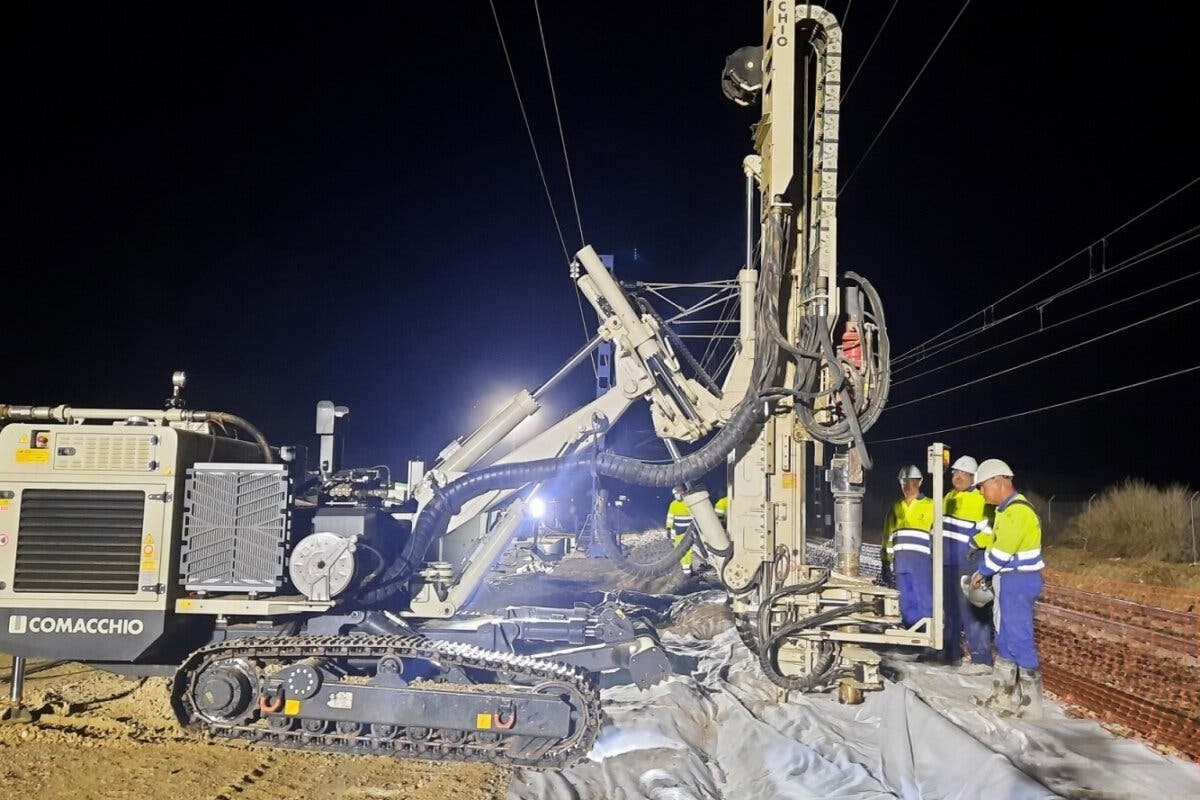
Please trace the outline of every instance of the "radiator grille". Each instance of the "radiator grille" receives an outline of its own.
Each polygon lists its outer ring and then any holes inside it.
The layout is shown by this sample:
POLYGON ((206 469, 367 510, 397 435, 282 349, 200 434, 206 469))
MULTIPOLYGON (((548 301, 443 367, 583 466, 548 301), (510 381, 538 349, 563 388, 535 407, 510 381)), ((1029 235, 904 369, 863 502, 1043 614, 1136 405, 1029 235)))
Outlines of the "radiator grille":
POLYGON ((226 591, 268 593, 276 591, 282 580, 285 543, 289 532, 289 478, 283 466, 241 465, 198 465, 188 470, 180 561, 180 582, 190 591, 226 591))
POLYGON ((138 588, 140 553, 146 498, 144 491, 43 489, 25 489, 21 496, 14 581, 14 592, 92 593, 136 593, 138 588))

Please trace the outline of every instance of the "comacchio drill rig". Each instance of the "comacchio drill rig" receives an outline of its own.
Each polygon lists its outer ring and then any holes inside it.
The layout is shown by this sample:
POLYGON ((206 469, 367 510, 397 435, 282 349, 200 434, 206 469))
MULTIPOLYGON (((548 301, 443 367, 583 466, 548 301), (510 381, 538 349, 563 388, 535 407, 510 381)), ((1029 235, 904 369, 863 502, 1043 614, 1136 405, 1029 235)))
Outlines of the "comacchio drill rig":
POLYGON ((820 7, 775 0, 765 4, 763 45, 740 49, 726 61, 724 92, 738 104, 762 103, 752 154, 746 157, 747 261, 737 274, 740 324, 734 358, 718 387, 635 288, 619 285, 589 245, 578 252, 571 276, 600 319, 597 334, 536 392, 522 391, 477 430, 449 445, 427 469, 410 469, 408 490, 399 494, 386 467, 338 468, 334 461, 335 421, 345 410, 323 401, 317 408, 318 468, 309 472, 303 447, 272 447, 254 425, 231 413, 186 408, 181 372, 163 409, 116 409, 3 405, 0 411, 0 648, 15 655, 14 698, 19 700, 24 657, 78 660, 123 674, 173 674, 173 705, 180 723, 224 738, 303 749, 561 767, 586 755, 601 725, 596 673, 623 670, 645 687, 670 671, 653 633, 611 606, 563 608, 515 607, 496 617, 460 613, 515 532, 535 487, 573 472, 655 487, 687 486, 725 464, 731 505, 724 525, 703 489, 686 494, 696 526, 671 555, 652 565, 631 565, 610 532, 600 530, 616 566, 646 572, 671 568, 692 544, 704 551, 731 595, 739 630, 771 679, 786 689, 840 688, 847 701, 880 684, 875 644, 941 645, 934 619, 903 630, 895 592, 858 576, 863 468, 869 466, 861 436, 879 416, 888 392, 888 339, 880 300, 868 282, 837 267, 835 214, 841 31, 834 17, 820 7), (603 340, 614 346, 612 389, 497 459, 491 453, 540 407, 540 399, 603 340), (834 502, 839 565, 833 572, 804 565, 805 523, 814 465, 826 465, 834 502), (647 463, 602 449, 603 433, 638 402, 648 402, 656 432, 676 457, 672 463, 647 463))

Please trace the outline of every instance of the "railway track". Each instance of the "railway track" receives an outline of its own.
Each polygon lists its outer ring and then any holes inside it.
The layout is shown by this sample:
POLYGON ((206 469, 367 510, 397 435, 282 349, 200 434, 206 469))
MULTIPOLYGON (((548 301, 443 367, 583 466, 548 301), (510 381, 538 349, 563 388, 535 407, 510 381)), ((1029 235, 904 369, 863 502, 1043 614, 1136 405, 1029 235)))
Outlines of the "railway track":
POLYGON ((1046 687, 1065 703, 1106 723, 1118 725, 1151 743, 1167 747, 1200 764, 1200 615, 1164 609, 1132 601, 1048 583, 1035 611, 1037 641, 1042 657, 1046 687))

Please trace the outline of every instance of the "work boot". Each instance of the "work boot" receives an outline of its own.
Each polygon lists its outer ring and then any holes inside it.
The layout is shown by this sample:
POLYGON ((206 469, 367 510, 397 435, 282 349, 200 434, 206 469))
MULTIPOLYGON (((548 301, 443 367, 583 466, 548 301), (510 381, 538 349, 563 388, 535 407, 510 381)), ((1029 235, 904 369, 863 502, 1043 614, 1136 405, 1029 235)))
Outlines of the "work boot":
POLYGON ((971 662, 970 663, 962 662, 956 668, 956 673, 966 676, 980 676, 988 674, 992 671, 993 667, 990 665, 971 662))
POLYGON ((1018 692, 1018 669, 1015 663, 1002 658, 997 658, 993 664, 991 693, 985 697, 973 696, 971 702, 982 707, 995 709, 1004 714, 1012 714, 1017 712, 1019 699, 1018 692))
POLYGON ((1034 720, 1040 720, 1043 716, 1043 683, 1041 670, 1036 669, 1028 670, 1021 668, 1019 678, 1020 700, 1017 715, 1025 719, 1034 720))

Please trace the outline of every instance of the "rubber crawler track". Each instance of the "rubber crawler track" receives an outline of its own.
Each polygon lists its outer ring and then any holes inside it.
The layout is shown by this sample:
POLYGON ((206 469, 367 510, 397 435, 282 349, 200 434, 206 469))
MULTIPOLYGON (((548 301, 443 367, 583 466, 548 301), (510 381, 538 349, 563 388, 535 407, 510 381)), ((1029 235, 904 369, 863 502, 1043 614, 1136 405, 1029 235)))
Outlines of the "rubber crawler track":
POLYGON ((225 641, 193 652, 176 672, 172 689, 172 704, 179 722, 190 729, 206 731, 213 736, 283 748, 346 754, 372 754, 443 761, 474 761, 542 769, 561 769, 582 759, 592 746, 601 726, 600 696, 596 683, 583 671, 561 663, 485 650, 473 646, 427 640, 417 636, 303 636, 225 641), (244 723, 212 723, 201 716, 190 699, 195 679, 206 665, 223 659, 242 658, 254 663, 291 663, 309 658, 348 659, 379 659, 388 656, 432 662, 445 671, 458 667, 489 671, 519 677, 532 686, 508 685, 504 692, 534 692, 539 682, 567 688, 566 700, 572 707, 573 729, 566 738, 547 747, 537 757, 504 749, 516 745, 517 737, 496 736, 490 742, 471 733, 463 737, 460 731, 448 741, 436 735, 423 736, 420 741, 404 737, 388 738, 332 732, 320 733, 268 727, 260 717, 244 723))

